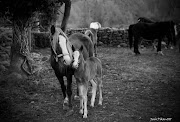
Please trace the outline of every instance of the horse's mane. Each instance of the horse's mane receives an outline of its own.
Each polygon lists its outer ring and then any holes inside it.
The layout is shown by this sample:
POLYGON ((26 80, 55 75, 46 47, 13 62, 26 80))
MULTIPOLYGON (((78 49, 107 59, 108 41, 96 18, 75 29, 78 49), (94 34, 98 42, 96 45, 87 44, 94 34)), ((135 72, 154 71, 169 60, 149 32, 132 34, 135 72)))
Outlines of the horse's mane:
MULTIPOLYGON (((92 40, 85 35, 81 33, 75 33, 71 35, 69 39, 71 43, 71 40, 78 40, 79 41, 78 44, 75 44, 80 46, 83 45, 84 46, 87 51, 87 52, 89 56, 86 57, 94 56, 94 52, 93 54, 94 50, 94 48, 92 40)), ((72 44, 73 46, 73 43, 72 44)))
POLYGON ((59 48, 58 43, 59 35, 60 35, 64 36, 67 41, 67 46, 66 44, 67 48, 67 49, 69 53, 71 58, 72 58, 72 54, 71 43, 70 44, 69 39, 66 35, 62 30, 61 28, 57 27, 54 26, 54 24, 51 28, 51 32, 53 40, 52 40, 51 44, 53 49, 52 49, 55 54, 58 55, 56 54, 57 52, 55 51, 60 50, 56 48, 59 48))

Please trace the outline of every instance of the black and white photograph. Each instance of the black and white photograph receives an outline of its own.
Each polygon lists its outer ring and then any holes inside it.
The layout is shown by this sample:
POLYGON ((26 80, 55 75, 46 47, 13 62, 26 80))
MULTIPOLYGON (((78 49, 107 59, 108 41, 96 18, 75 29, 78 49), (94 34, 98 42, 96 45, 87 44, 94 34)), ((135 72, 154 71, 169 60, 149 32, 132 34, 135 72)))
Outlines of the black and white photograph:
POLYGON ((180 35, 180 0, 0 0, 0 122, 180 122, 180 35))

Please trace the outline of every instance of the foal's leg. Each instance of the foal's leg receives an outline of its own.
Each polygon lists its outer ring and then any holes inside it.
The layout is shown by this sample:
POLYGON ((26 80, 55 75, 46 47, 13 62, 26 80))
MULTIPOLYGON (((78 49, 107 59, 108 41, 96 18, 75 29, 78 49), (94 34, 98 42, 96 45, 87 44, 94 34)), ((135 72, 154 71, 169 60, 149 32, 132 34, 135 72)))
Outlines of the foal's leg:
POLYGON ((80 99, 79 96, 79 91, 77 86, 76 96, 75 94, 74 98, 75 100, 79 100, 80 99))
POLYGON ((101 105, 102 105, 103 98, 102 95, 102 86, 103 88, 102 81, 102 76, 98 78, 98 82, 99 92, 99 100, 98 104, 101 105))
POLYGON ((80 99, 80 109, 79 113, 83 114, 84 105, 83 102, 84 102, 83 99, 83 85, 78 84, 79 95, 80 99))
POLYGON ((89 106, 94 107, 94 104, 96 95, 97 87, 97 83, 95 82, 94 81, 93 79, 91 80, 90 81, 92 85, 92 91, 91 104, 91 105, 89 106))
POLYGON ((88 88, 88 84, 84 84, 86 85, 83 85, 83 97, 84 107, 84 111, 83 118, 87 118, 87 112, 88 114, 87 107, 87 96, 88 88))

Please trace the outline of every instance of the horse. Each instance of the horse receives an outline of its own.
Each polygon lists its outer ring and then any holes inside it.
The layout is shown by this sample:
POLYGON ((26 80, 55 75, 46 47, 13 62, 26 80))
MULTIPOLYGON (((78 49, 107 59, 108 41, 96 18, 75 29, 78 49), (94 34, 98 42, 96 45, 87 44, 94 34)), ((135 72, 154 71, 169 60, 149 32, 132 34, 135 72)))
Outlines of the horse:
POLYGON ((89 57, 89 58, 85 60, 83 57, 82 50, 83 52, 83 46, 81 46, 80 49, 74 49, 72 46, 73 52, 73 56, 74 60, 72 66, 75 69, 74 76, 76 78, 76 82, 79 90, 80 102, 80 113, 83 114, 83 118, 87 118, 87 95, 89 83, 91 83, 92 87, 92 94, 90 107, 94 107, 95 97, 96 99, 97 85, 99 89, 99 100, 98 104, 101 105, 102 105, 103 98, 102 97, 102 64, 99 58, 95 57, 89 57), (95 79, 96 77, 96 81, 95 79))
MULTIPOLYGON (((167 21, 165 22, 169 22, 170 26, 170 28, 171 32, 170 30, 172 38, 171 41, 169 39, 168 39, 167 43, 167 47, 165 48, 168 48, 170 44, 171 43, 173 43, 175 47, 176 43, 177 42, 171 42, 172 41, 175 40, 175 36, 177 35, 176 32, 176 26, 174 22, 172 21, 167 21)), ((152 20, 144 17, 139 17, 138 19, 138 23, 154 23, 156 22, 152 20)), ((153 39, 153 48, 156 49, 155 43, 153 39)), ((172 46, 171 47, 172 49, 172 46)))
POLYGON ((95 56, 97 57, 97 33, 99 28, 101 28, 101 24, 98 22, 93 22, 90 24, 90 28, 86 30, 84 34, 90 37, 94 45, 95 56))
POLYGON ((73 52, 72 49, 72 45, 74 45, 74 47, 81 46, 85 47, 84 48, 83 52, 83 56, 85 59, 89 57, 93 56, 94 49, 93 46, 92 42, 89 38, 82 34, 73 34, 68 38, 64 32, 59 28, 58 28, 53 25, 51 27, 51 53, 50 62, 51 66, 53 69, 56 76, 59 81, 63 95, 64 100, 63 101, 63 109, 66 110, 71 110, 67 112, 67 115, 72 113, 73 111, 72 106, 72 102, 71 98, 72 94, 72 77, 74 74, 74 70, 72 67, 73 58, 72 56, 73 52), (64 78, 63 80, 64 75, 67 79, 67 87, 64 83, 64 78))
POLYGON ((176 36, 172 35, 172 34, 171 30, 172 32, 174 28, 171 27, 173 27, 171 22, 167 21, 163 21, 165 22, 146 23, 138 23, 130 25, 129 28, 128 32, 129 38, 129 42, 130 48, 132 48, 132 44, 133 38, 134 36, 134 50, 135 54, 140 54, 140 53, 138 49, 139 38, 140 39, 142 38, 150 40, 158 39, 158 43, 157 52, 163 55, 162 51, 161 50, 161 42, 165 35, 171 43, 173 41, 175 45, 175 41, 174 37, 176 36))

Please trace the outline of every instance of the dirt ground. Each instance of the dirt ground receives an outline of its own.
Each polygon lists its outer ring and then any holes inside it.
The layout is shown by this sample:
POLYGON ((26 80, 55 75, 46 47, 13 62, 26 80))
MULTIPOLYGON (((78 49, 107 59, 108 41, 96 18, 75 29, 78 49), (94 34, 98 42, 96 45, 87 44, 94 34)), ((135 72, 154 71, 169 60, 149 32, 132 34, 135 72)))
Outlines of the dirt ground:
MULTIPOLYGON (((177 50, 163 49, 165 56, 158 55, 150 48, 140 49, 141 55, 135 56, 130 49, 126 48, 100 47, 98 49, 98 56, 101 60, 103 64, 103 97, 104 99, 102 107, 97 105, 98 96, 96 100, 94 109, 88 106, 88 119, 83 119, 79 112, 79 101, 73 100, 74 112, 71 116, 64 116, 66 112, 62 110, 62 93, 57 79, 55 76, 53 71, 48 62, 44 65, 45 69, 37 76, 32 76, 26 81, 13 81, 1 80, 0 85, 0 121, 3 122, 54 122, 122 122, 138 122, 161 121, 178 121, 180 113, 178 109, 180 104, 180 65, 180 54, 177 50)), ((41 50, 44 55, 49 56, 50 54, 49 49, 41 50)), ((73 78, 73 96, 75 95, 76 87, 75 82, 73 78)), ((89 95, 89 101, 90 99, 90 93, 89 95)))

